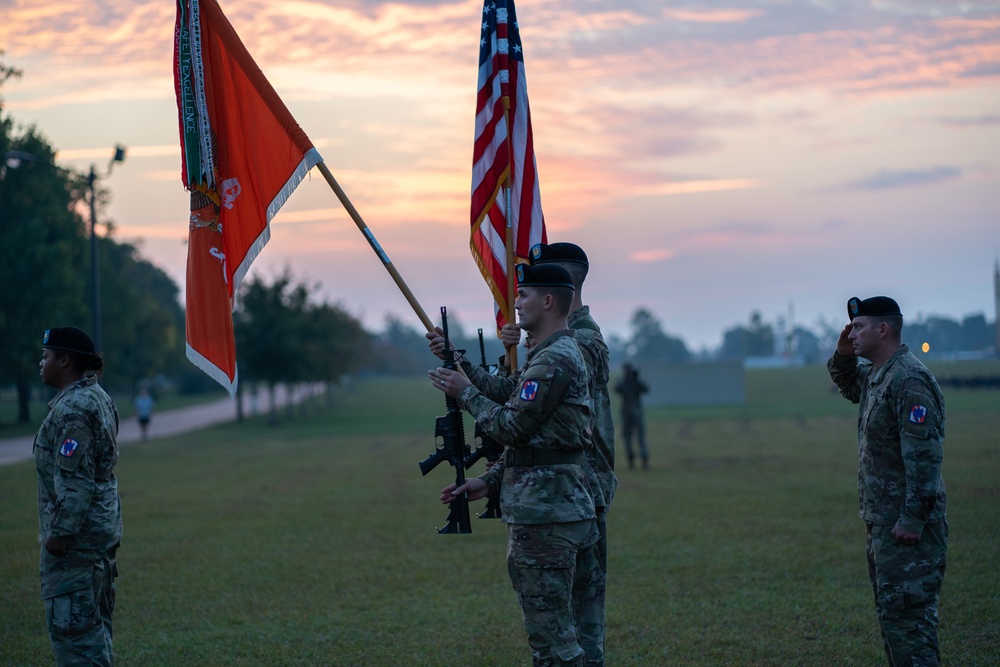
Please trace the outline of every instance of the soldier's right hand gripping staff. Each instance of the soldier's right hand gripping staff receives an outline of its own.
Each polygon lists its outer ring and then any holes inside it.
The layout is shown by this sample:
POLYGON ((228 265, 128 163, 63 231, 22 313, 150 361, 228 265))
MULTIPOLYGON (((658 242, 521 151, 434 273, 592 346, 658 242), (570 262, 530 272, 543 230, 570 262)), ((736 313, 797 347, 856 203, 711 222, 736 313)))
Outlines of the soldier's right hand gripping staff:
POLYGON ((883 296, 862 300, 853 297, 848 303, 849 324, 841 332, 835 352, 828 363, 829 373, 844 397, 860 405, 858 431, 860 516, 866 524, 868 568, 875 599, 875 607, 888 663, 894 667, 935 667, 940 664, 938 641, 938 601, 945 569, 947 546, 946 492, 941 473, 944 439, 944 400, 933 374, 901 343, 902 315, 895 300, 883 296))
MULTIPOLYGON (((465 471, 470 453, 465 437, 463 415, 454 398, 446 394, 447 413, 437 418, 435 436, 441 438, 442 444, 430 455, 419 463, 420 470, 425 476, 441 462, 447 462, 455 468, 456 478, 455 486, 462 486, 465 482, 465 471)), ((446 525, 437 532, 441 534, 472 533, 467 494, 462 494, 453 498, 449 504, 449 513, 446 525)), ((441 306, 442 328, 445 344, 444 366, 453 371, 457 369, 451 344, 449 339, 446 308, 441 306)))
POLYGON ((566 326, 573 290, 568 273, 560 267, 519 265, 517 308, 522 328, 532 333, 539 343, 528 352, 514 391, 502 405, 488 398, 465 377, 444 367, 428 372, 435 386, 456 399, 492 437, 506 445, 504 458, 481 477, 470 479, 461 488, 452 485, 442 490, 441 501, 447 503, 457 494, 467 493, 472 500, 486 496, 489 490, 499 488, 504 521, 508 529, 508 571, 519 601, 534 665, 584 666, 587 657, 583 645, 589 642, 586 633, 598 630, 577 624, 577 616, 590 617, 601 566, 596 544, 599 536, 584 450, 590 446, 591 403, 585 360, 566 326))

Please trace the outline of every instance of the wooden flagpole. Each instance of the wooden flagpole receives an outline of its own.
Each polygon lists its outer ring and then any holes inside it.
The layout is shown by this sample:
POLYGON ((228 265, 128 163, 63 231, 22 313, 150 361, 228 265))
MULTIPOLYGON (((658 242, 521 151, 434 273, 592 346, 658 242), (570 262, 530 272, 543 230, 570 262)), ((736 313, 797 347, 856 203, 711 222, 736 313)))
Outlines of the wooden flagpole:
POLYGON ((435 332, 435 326, 417 300, 354 206, 327 166, 324 161, 320 161, 316 166, 353 220, 368 241, 372 248, 382 261, 385 267, 406 299, 429 332, 435 332))

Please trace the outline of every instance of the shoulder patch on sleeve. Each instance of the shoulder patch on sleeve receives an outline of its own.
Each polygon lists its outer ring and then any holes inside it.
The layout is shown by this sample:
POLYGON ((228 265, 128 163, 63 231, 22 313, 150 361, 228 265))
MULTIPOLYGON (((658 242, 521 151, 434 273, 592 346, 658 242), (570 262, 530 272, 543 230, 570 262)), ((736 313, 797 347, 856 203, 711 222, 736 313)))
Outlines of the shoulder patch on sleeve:
POLYGON ((79 442, 72 438, 66 438, 63 442, 59 450, 60 455, 67 458, 72 458, 79 446, 79 442))
POLYGON ((520 394, 521 400, 528 401, 534 401, 537 396, 539 385, 537 381, 533 380, 526 380, 522 386, 520 394))
POLYGON ((927 415, 927 408, 922 405, 915 404, 911 406, 909 417, 909 421, 916 424, 922 424, 925 422, 927 415))

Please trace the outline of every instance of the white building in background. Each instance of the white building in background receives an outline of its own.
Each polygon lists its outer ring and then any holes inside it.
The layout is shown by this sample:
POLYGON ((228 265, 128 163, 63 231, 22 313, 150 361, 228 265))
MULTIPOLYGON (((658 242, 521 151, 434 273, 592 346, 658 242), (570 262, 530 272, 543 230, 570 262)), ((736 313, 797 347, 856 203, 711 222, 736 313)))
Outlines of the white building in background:
POLYGON ((994 282, 995 304, 995 327, 996 331, 995 340, 995 352, 1000 357, 1000 256, 995 262, 994 282))

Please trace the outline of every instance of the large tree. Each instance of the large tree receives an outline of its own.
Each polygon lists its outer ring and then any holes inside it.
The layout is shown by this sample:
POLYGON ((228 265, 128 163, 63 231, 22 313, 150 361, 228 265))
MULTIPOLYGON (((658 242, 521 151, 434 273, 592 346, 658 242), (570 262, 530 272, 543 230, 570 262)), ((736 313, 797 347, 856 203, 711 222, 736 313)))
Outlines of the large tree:
MULTIPOLYGON (((37 367, 43 330, 52 326, 77 326, 93 334, 89 298, 91 268, 86 215, 89 192, 87 176, 55 165, 55 150, 35 127, 20 128, 9 115, 4 114, 0 98, 0 236, 0 264, 3 268, 4 287, 0 294, 0 385, 16 385, 18 397, 18 422, 29 422, 30 388, 38 386, 37 367)), ((110 235, 98 241, 102 269, 103 349, 107 367, 103 382, 118 388, 132 388, 137 380, 168 370, 183 358, 182 315, 177 298, 178 288, 166 274, 140 257, 134 245, 116 242, 110 235)), ((97 187, 95 208, 100 216, 111 196, 97 187)), ((0 61, 0 83, 20 73, 0 61)))
POLYGON ((692 356, 682 339, 667 334, 663 329, 659 320, 652 312, 645 308, 639 308, 634 313, 631 320, 632 335, 626 348, 629 358, 634 361, 655 360, 677 361, 688 361, 692 356))
POLYGON ((81 177, 54 165, 54 150, 35 128, 18 129, 8 116, 0 120, 0 220, 0 264, 3 268, 4 284, 0 297, 0 384, 14 383, 18 391, 18 422, 30 422, 29 405, 30 389, 36 384, 42 332, 49 326, 77 325, 85 329, 87 270, 85 225, 77 210, 84 189, 81 177))
POLYGON ((115 241, 108 236, 99 243, 100 254, 102 306, 102 331, 106 364, 105 385, 133 391, 141 381, 162 374, 169 375, 184 358, 184 333, 183 312, 178 300, 179 288, 165 272, 143 258, 135 245, 115 241))
POLYGON ((722 357, 735 358, 769 356, 775 354, 775 336, 773 326, 764 322, 760 313, 756 311, 751 313, 749 326, 737 326, 724 332, 721 353, 722 357))
POLYGON ((307 358, 305 380, 312 382, 320 382, 326 385, 328 398, 332 400, 332 389, 344 375, 355 371, 371 358, 371 336, 363 327, 360 321, 340 306, 323 303, 306 308, 304 325, 307 333, 302 352, 307 358))
POLYGON ((370 337, 359 321, 341 307, 325 303, 315 304, 310 297, 317 290, 303 283, 296 283, 290 271, 286 270, 269 284, 262 278, 253 278, 243 283, 240 295, 239 307, 234 318, 236 342, 241 383, 262 382, 268 386, 272 416, 274 416, 274 391, 277 384, 291 385, 302 382, 335 383, 341 375, 353 371, 368 355, 370 337))

